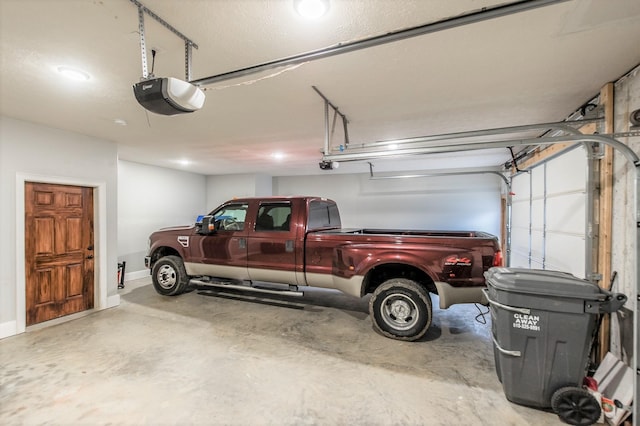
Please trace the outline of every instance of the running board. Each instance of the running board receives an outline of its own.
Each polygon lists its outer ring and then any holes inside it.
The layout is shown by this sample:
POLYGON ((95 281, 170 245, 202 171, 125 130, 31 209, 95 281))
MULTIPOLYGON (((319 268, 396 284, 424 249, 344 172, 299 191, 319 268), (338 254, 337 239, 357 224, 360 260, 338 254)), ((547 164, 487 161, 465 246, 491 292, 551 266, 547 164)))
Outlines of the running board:
POLYGON ((204 281, 196 279, 191 279, 190 284, 200 285, 205 286, 211 286, 219 288, 233 289, 237 290, 271 294, 300 297, 304 296, 304 292, 293 290, 286 290, 268 289, 266 288, 249 286, 233 284, 228 284, 223 282, 217 281, 204 281))

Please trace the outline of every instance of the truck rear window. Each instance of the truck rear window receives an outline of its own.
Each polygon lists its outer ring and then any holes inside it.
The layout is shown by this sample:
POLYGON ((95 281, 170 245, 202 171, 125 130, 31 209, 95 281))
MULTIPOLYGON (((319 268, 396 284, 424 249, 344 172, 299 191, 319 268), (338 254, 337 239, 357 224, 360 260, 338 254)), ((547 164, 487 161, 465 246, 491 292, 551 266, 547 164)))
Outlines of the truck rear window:
POLYGON ((291 208, 291 204, 287 202, 285 203, 265 203, 261 204, 258 213, 255 224, 255 231, 290 231, 291 208))
POLYGON ((337 206, 333 203, 320 200, 312 200, 309 204, 309 215, 307 227, 307 230, 311 230, 331 227, 332 228, 341 228, 341 222, 337 206))

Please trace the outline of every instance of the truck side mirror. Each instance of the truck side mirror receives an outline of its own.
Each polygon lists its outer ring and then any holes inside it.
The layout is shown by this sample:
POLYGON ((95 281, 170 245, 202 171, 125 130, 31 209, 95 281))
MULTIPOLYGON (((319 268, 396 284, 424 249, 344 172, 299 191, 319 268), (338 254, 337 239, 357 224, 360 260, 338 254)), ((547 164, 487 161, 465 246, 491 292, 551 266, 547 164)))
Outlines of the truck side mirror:
POLYGON ((212 215, 207 215, 202 217, 202 220, 200 228, 198 229, 198 233, 202 235, 209 235, 215 232, 215 219, 212 215))

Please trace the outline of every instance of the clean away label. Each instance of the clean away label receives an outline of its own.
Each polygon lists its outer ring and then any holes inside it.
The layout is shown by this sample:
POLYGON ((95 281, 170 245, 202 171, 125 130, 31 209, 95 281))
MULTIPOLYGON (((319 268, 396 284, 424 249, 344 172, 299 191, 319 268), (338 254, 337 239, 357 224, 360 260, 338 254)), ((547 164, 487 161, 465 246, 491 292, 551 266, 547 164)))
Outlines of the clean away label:
POLYGON ((513 316, 513 322, 512 327, 518 329, 537 331, 541 331, 540 322, 540 317, 537 315, 530 315, 526 314, 514 313, 513 316))

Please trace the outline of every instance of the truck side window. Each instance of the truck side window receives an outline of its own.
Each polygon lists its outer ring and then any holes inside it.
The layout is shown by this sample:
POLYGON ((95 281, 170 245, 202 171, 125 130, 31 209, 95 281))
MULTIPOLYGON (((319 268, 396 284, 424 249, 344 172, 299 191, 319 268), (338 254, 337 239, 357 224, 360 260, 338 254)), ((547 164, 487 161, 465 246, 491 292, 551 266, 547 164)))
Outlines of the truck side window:
POLYGON ((255 231, 290 231, 291 206, 290 203, 263 203, 259 209, 255 224, 255 231))
POLYGON ((308 230, 331 227, 341 227, 341 222, 338 209, 335 204, 320 200, 312 200, 309 204, 308 230))
POLYGON ((212 213, 215 219, 216 225, 216 229, 220 230, 237 231, 244 229, 246 214, 248 208, 248 204, 229 204, 212 213))

